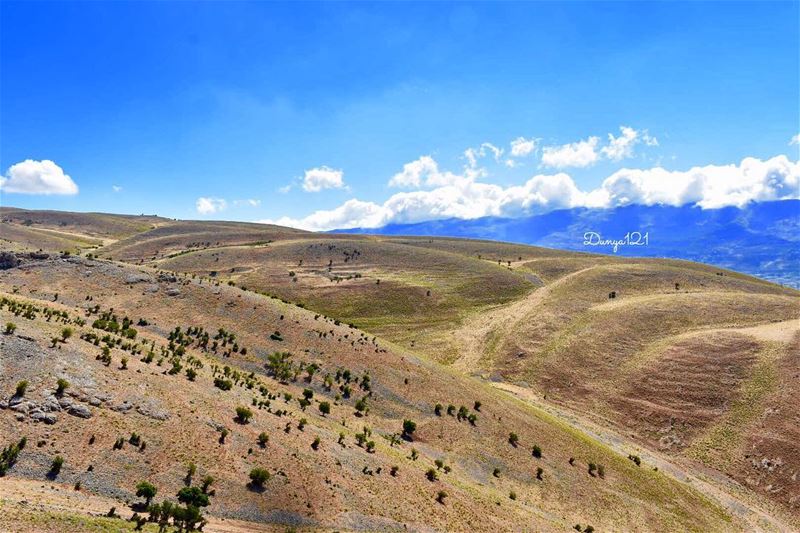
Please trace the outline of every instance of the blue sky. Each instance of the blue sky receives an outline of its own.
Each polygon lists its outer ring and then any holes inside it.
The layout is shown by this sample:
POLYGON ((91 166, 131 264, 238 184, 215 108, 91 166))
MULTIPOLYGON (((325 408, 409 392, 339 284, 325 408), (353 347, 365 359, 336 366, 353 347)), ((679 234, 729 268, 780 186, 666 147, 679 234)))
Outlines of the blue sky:
POLYGON ((800 131, 799 2, 577 3, 247 3, 1 2, 0 172, 5 175, 1 203, 19 207, 157 214, 174 217, 280 221, 313 229, 451 216, 509 215, 576 205, 612 205, 623 202, 699 203, 704 206, 792 196, 798 180, 798 145, 789 143, 800 131), (781 182, 776 190, 765 194, 762 187, 777 171, 781 182), (706 167, 699 186, 691 168, 706 167), (519 155, 513 158, 511 141, 521 138, 519 155), (57 184, 64 172, 76 187, 57 184), (724 185, 750 179, 743 187, 724 185))

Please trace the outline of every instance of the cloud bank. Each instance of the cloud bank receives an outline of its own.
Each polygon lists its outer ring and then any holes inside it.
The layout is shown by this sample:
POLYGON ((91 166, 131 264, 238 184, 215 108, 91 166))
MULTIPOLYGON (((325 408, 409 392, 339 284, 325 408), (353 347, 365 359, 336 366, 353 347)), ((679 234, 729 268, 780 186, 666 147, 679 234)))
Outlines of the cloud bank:
POLYGON ((0 177, 0 190, 6 193, 13 193, 37 195, 74 195, 78 193, 78 186, 69 175, 65 174, 62 168, 50 160, 43 160, 39 161, 28 159, 10 167, 7 171, 5 177, 0 177))
MULTIPOLYGON (((317 231, 358 227, 378 227, 391 223, 408 223, 447 218, 471 219, 486 216, 515 217, 541 213, 557 209, 579 207, 608 208, 631 204, 697 205, 703 208, 741 206, 749 202, 800 198, 800 164, 782 155, 766 160, 745 157, 739 164, 697 166, 684 171, 671 171, 659 167, 647 169, 620 169, 606 178, 597 189, 583 191, 577 187, 571 176, 563 172, 535 175, 521 185, 505 187, 478 181, 481 174, 467 167, 461 175, 441 171, 433 157, 426 156, 405 165, 401 172, 392 177, 389 185, 412 187, 428 186, 432 189, 396 193, 381 204, 353 199, 334 209, 317 211, 306 217, 298 219, 286 217, 264 222, 317 231)), ((608 146, 615 146, 606 157, 624 156, 633 137, 623 130, 616 146, 612 140, 608 146)), ((568 155, 584 162, 588 157, 580 154, 585 148, 572 146, 568 155)), ((640 136, 639 142, 656 142, 640 136)))

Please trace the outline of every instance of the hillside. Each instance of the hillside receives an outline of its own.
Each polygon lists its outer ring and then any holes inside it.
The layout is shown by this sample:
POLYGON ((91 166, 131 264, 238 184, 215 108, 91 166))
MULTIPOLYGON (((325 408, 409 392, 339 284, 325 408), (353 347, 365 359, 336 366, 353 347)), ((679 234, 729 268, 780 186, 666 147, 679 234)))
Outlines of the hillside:
POLYGON ((702 209, 696 206, 634 205, 607 209, 573 208, 519 218, 484 217, 472 220, 451 219, 405 224, 393 224, 380 228, 354 228, 336 232, 387 235, 444 236, 489 239, 580 251, 614 254, 630 257, 669 257, 701 262, 746 273, 796 288, 800 286, 800 249, 797 236, 800 232, 800 199, 751 203, 741 207, 728 207, 716 209, 702 209), (586 245, 586 232, 594 232, 600 236, 592 239, 623 239, 628 232, 648 233, 647 245, 621 246, 614 252, 610 246, 586 245))
POLYGON ((742 274, 682 261, 619 258, 481 241, 315 234, 254 224, 152 221, 128 234, 102 232, 105 215, 55 214, 28 226, 29 215, 5 218, 2 249, 16 252, 0 273, 0 323, 13 322, 17 329, 2 336, 0 442, 6 447, 25 435, 28 442, 0 485, 1 526, 17 531, 107 528, 132 529, 132 523, 95 516, 111 504, 127 519, 136 508, 136 484, 147 479, 159 489, 155 500, 170 499, 184 486, 189 462, 197 466, 189 484, 198 487, 206 474, 214 477, 205 531, 310 529, 323 530, 570 531, 577 524, 597 530, 774 531, 800 526, 797 447, 798 293, 742 274), (135 337, 99 329, 129 316, 135 337), (251 469, 263 466, 271 476, 262 488, 248 483, 251 469), (56 454, 65 458, 60 472, 40 488, 56 454), (23 396, 13 396, 20 380, 30 382, 23 396), (237 406, 252 410, 246 421, 236 417, 237 406), (415 421, 414 431, 403 436, 403 420, 415 421), (65 256, 62 238, 74 243, 75 252, 65 256), (54 239, 35 240, 45 231, 61 231, 54 239), (61 395, 55 389, 59 377, 70 383, 61 395), (64 342, 58 340, 65 326, 75 330, 64 342))

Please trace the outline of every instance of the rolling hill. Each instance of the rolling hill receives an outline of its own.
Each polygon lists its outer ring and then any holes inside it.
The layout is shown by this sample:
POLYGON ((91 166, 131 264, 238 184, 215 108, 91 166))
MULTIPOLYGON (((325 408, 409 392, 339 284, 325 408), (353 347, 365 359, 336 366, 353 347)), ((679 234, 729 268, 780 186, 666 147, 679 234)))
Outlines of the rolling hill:
POLYGON ((11 446, 25 435, 28 441, 0 483, 0 527, 16 531, 133 530, 132 513, 148 516, 135 489, 145 479, 159 489, 154 501, 172 500, 187 486, 208 497, 205 531, 286 530, 546 531, 605 530, 779 531, 800 528, 798 380, 800 373, 800 292, 742 274, 687 261, 597 255, 486 241, 438 238, 316 234, 272 226, 226 222, 210 223, 91 214, 28 212, 3 208, 0 321, 17 326, 0 338, 0 446, 11 446), (261 485, 250 482, 254 468, 264 468, 270 477, 261 485), (50 469, 56 455, 65 459, 57 474, 50 469), (102 516, 113 506, 123 519, 102 516), (14 391, 23 379, 29 383, 21 396, 14 391), (211 475, 214 482, 203 490, 203 477, 211 475), (70 385, 58 391, 59 377, 70 385))
POLYGON ((452 219, 406 224, 393 224, 374 229, 364 228, 345 229, 336 232, 383 235, 442 236, 489 239, 580 251, 603 253, 631 257, 657 257, 681 259, 706 263, 746 273, 796 288, 800 287, 800 200, 783 200, 747 204, 741 208, 703 209, 695 206, 633 205, 608 209, 577 208, 553 211, 545 214, 511 219, 507 218, 487 217, 470 220, 452 219), (598 240, 621 240, 630 232, 647 233, 647 243, 643 238, 631 237, 629 241, 640 241, 642 245, 619 246, 615 252, 612 246, 598 244, 598 240))

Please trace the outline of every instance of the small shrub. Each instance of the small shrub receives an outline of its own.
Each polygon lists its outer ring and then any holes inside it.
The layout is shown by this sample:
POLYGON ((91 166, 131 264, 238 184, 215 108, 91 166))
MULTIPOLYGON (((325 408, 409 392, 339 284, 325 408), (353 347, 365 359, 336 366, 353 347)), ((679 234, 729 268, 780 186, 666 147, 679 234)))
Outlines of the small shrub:
POLYGON ((135 493, 137 497, 145 498, 145 507, 149 507, 152 500, 155 496, 157 492, 157 488, 149 482, 145 481, 141 481, 136 487, 136 493, 135 493))
POLYGON ((17 328, 17 327, 14 323, 10 322, 8 322, 5 327, 4 334, 9 335, 13 334, 17 328))
POLYGON ((57 476, 60 472, 64 464, 64 460, 62 456, 57 455, 53 460, 50 467, 49 474, 53 477, 57 476))
POLYGON ((20 397, 24 396, 25 393, 29 384, 27 380, 22 380, 17 383, 15 393, 16 396, 20 397))
POLYGON ((261 432, 258 436, 258 441, 259 445, 263 448, 266 447, 266 446, 269 441, 269 435, 265 432, 261 432))
POLYGON ((317 436, 312 443, 311 446, 315 451, 318 450, 319 446, 320 446, 321 440, 319 436, 317 436))
POLYGON ((436 501, 444 506, 444 502, 447 496, 448 496, 446 492, 444 491, 439 491, 437 494, 436 501))
POLYGON ((61 336, 62 342, 66 342, 73 334, 73 329, 69 327, 66 327, 61 330, 61 336))
POLYGON ((236 418, 239 423, 244 424, 248 424, 253 415, 253 411, 248 408, 243 406, 238 406, 236 409, 236 418))
POLYGON ((70 384, 69 383, 66 379, 61 378, 57 380, 57 384, 56 395, 58 396, 62 396, 67 388, 68 388, 70 384))
POLYGON ((437 480, 438 480, 438 475, 437 471, 433 468, 429 468, 426 472, 426 477, 429 481, 433 482, 437 480))
POLYGON ((537 467, 536 472, 536 479, 541 481, 543 478, 543 470, 541 467, 537 467))
POLYGON ((256 467, 251 470, 249 475, 252 485, 259 488, 263 488, 264 484, 269 480, 271 476, 267 470, 259 467, 256 467))
POLYGON ((512 500, 516 500, 517 498, 517 496, 515 492, 510 490, 509 497, 512 500))
POLYGON ((509 437, 508 441, 513 447, 517 447, 519 442, 519 438, 517 434, 513 432, 509 433, 509 437))
POLYGON ((413 434, 416 430, 416 423, 411 420, 407 419, 403 421, 402 429, 402 433, 405 438, 411 440, 413 434))
POLYGON ((330 403, 326 401, 324 401, 319 403, 319 410, 322 415, 325 416, 329 414, 330 414, 331 410, 330 403))
POLYGON ((532 451, 533 458, 534 457, 538 459, 542 457, 542 451, 539 445, 534 445, 532 451))

